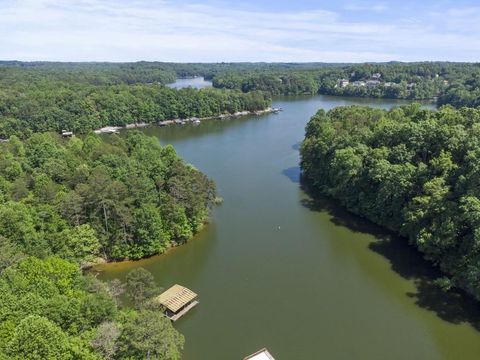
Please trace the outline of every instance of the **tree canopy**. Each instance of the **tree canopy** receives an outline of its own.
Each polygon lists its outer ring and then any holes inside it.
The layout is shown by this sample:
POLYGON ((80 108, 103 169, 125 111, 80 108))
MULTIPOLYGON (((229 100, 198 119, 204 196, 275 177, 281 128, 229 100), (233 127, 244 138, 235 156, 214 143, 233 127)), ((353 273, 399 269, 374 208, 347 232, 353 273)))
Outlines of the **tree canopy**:
POLYGON ((215 184, 199 171, 179 158, 171 146, 162 147, 155 138, 150 138, 135 130, 123 137, 116 136, 107 140, 92 134, 84 138, 61 139, 58 135, 45 133, 33 135, 24 142, 13 136, 9 142, 1 143, 0 164, 0 234, 24 254, 40 257, 56 255, 74 262, 90 261, 99 256, 109 259, 136 259, 164 252, 173 243, 185 243, 202 225, 215 198, 215 184))
POLYGON ((456 107, 479 105, 480 92, 480 64, 435 62, 404 63, 392 62, 391 63, 341 64, 333 64, 329 67, 312 64, 308 67, 288 67, 252 68, 239 70, 231 69, 219 72, 213 77, 214 87, 230 89, 238 89, 244 92, 261 90, 276 95, 322 94, 340 96, 402 99, 434 99, 438 97, 438 105, 450 104, 456 107))
POLYGON ((306 128, 306 136, 301 149, 301 165, 304 177, 320 192, 339 200, 348 210, 396 232, 407 238, 449 277, 449 284, 465 289, 480 300, 480 185, 480 110, 465 108, 457 110, 447 106, 435 111, 422 109, 417 103, 388 111, 357 106, 335 108, 328 112, 321 110, 311 119, 306 128))
POLYGON ((183 336, 174 329, 171 323, 158 309, 154 311, 141 308, 134 310, 124 307, 120 307, 113 297, 111 285, 99 281, 90 275, 82 275, 77 265, 56 257, 41 259, 29 257, 16 263, 0 273, 0 358, 5 359, 51 360, 62 359, 144 359, 149 357, 153 359, 174 360, 179 359, 184 341, 183 336))

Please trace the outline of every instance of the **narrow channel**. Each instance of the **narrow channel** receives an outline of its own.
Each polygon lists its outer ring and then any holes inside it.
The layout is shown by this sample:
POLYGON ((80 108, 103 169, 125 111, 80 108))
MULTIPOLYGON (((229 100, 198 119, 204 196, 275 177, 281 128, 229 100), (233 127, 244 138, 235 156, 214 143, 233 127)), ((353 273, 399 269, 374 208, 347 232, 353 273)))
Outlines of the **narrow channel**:
POLYGON ((299 181, 299 147, 307 121, 320 108, 330 109, 336 106, 358 104, 387 108, 407 103, 402 101, 342 98, 322 96, 276 98, 273 106, 285 109, 280 113, 226 120, 205 121, 198 125, 145 128, 143 132, 157 137, 162 144, 172 144, 180 155, 214 179, 225 204, 213 210, 211 223, 188 244, 174 249, 166 254, 141 261, 101 266, 100 277, 104 279, 123 278, 130 269, 142 266, 152 272, 160 285, 166 288, 178 282, 199 294, 200 304, 174 325, 186 336, 185 360, 239 359, 266 346, 278 360, 327 359, 478 359, 480 352, 480 317, 477 305, 457 294, 444 294, 431 284, 436 273, 415 250, 406 245, 403 240, 393 237, 359 218, 350 216, 329 201, 314 201, 302 191, 299 181))

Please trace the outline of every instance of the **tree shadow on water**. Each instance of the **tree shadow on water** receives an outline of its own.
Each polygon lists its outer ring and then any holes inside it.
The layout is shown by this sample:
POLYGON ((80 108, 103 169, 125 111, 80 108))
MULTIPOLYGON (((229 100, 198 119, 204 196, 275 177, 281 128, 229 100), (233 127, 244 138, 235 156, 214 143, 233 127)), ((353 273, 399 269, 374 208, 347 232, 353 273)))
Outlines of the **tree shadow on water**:
POLYGON ((294 183, 300 183, 300 168, 299 166, 296 166, 292 167, 282 170, 282 174, 286 176, 288 178, 294 183))
POLYGON ((413 246, 408 244, 408 240, 378 226, 367 220, 348 212, 345 208, 341 207, 331 199, 312 191, 302 178, 301 182, 302 188, 309 197, 302 200, 302 205, 312 211, 329 213, 331 222, 339 226, 344 226, 354 232, 372 235, 376 240, 369 244, 369 249, 382 256, 389 261, 392 270, 405 279, 412 280, 417 291, 404 294, 413 300, 417 306, 435 313, 440 319, 455 324, 467 323, 480 332, 480 307, 477 301, 461 290, 445 291, 435 284, 435 280, 443 276, 440 270, 424 259, 421 253, 413 246))
POLYGON ((369 248, 373 251, 389 260, 392 270, 401 276, 414 282, 416 291, 405 293, 408 297, 413 299, 416 305, 427 310, 432 311, 439 317, 444 320, 454 324, 468 323, 473 326, 476 330, 480 331, 480 310, 478 302, 461 290, 443 291, 434 281, 443 276, 440 270, 435 267, 424 259, 421 253, 416 250, 413 246, 408 245, 407 239, 391 234, 388 238, 380 239, 370 244, 369 248))

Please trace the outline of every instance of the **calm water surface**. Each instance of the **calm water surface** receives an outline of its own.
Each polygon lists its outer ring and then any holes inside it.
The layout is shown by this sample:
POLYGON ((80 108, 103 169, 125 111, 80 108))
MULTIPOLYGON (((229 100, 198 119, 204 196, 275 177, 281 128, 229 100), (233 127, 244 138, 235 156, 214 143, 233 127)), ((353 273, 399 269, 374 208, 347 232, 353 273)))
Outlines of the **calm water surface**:
POLYGON ((160 285, 165 288, 177 283, 187 286, 199 294, 201 304, 174 325, 186 336, 185 360, 240 359, 266 345, 277 360, 339 359, 479 359, 480 352, 479 316, 475 305, 455 294, 447 295, 440 293, 431 283, 434 272, 415 251, 404 245, 403 240, 388 235, 366 222, 345 213, 327 201, 314 202, 300 189, 298 148, 308 119, 319 109, 356 103, 385 108, 401 104, 396 101, 357 99, 318 96, 277 99, 273 106, 284 108, 282 113, 224 121, 209 121, 197 126, 155 127, 144 129, 145 133, 156 136, 162 144, 173 144, 178 153, 215 180, 225 203, 214 210, 210 224, 188 244, 175 249, 164 255, 137 262, 107 265, 101 268, 100 277, 104 279, 123 278, 129 270, 141 266, 151 271, 160 285))
POLYGON ((178 79, 173 83, 167 85, 167 86, 178 89, 179 88, 191 87, 199 89, 201 88, 212 87, 212 82, 206 80, 202 77, 194 77, 196 78, 192 78, 178 79))

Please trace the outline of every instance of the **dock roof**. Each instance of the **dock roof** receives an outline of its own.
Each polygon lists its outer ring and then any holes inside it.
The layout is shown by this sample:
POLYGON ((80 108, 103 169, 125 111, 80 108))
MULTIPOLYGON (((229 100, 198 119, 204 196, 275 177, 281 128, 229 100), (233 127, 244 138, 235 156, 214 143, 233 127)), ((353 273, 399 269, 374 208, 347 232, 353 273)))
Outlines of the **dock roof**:
POLYGON ((257 352, 244 358, 244 360, 275 360, 273 357, 265 347, 257 352))
POLYGON ((187 288, 177 284, 175 284, 167 290, 158 296, 157 300, 164 306, 169 310, 175 313, 179 310, 197 297, 197 294, 187 288))

